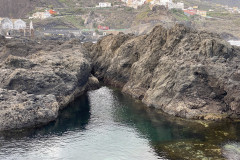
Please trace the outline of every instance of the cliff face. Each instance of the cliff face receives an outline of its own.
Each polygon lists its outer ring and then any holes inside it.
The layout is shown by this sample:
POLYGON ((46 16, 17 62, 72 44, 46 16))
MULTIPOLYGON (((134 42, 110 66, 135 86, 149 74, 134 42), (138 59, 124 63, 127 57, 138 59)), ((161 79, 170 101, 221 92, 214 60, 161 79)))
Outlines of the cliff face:
POLYGON ((198 119, 215 120, 225 118, 240 118, 240 101, 239 97, 240 91, 240 72, 239 68, 240 54, 240 48, 232 46, 216 35, 205 32, 198 32, 185 27, 181 25, 178 25, 168 30, 160 26, 155 27, 151 33, 147 35, 139 36, 119 34, 115 36, 111 35, 105 37, 96 44, 84 44, 92 56, 94 67, 94 74, 100 79, 108 83, 122 87, 123 92, 127 93, 141 100, 149 106, 157 108, 172 115, 187 118, 198 119))

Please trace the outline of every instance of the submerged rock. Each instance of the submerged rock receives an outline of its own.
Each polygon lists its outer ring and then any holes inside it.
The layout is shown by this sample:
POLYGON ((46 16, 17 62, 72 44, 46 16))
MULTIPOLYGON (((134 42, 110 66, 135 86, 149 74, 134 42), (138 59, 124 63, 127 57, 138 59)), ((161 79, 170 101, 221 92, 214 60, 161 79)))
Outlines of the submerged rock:
POLYGON ((186 141, 188 140, 182 140, 180 141, 167 142, 162 144, 161 144, 156 148, 158 149, 168 153, 168 157, 171 159, 176 159, 176 160, 180 159, 189 160, 195 159, 193 160, 207 160, 212 159, 222 160, 226 159, 222 156, 220 147, 216 145, 194 140, 186 141))
POLYGON ((85 47, 90 53, 94 67, 94 74, 100 79, 110 84, 122 87, 123 92, 127 93, 138 99, 142 100, 146 104, 161 110, 172 115, 181 117, 194 119, 217 120, 224 118, 240 118, 240 101, 239 97, 240 91, 239 78, 240 72, 239 67, 240 55, 240 48, 231 45, 215 34, 204 32, 200 32, 187 28, 182 25, 177 25, 170 29, 166 29, 160 26, 155 27, 150 34, 139 36, 121 34, 117 35, 110 35, 103 38, 95 44, 86 44, 85 47))

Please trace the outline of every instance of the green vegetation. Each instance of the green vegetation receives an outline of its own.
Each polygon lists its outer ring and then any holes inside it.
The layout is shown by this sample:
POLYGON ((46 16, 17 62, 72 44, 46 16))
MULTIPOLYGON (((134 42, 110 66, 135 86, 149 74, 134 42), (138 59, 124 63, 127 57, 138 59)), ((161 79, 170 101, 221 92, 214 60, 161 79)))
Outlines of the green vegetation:
POLYGON ((58 0, 59 2, 64 3, 67 1, 65 0, 58 0))
POLYGON ((234 24, 237 26, 240 26, 240 17, 236 18, 234 18, 233 23, 234 24))
POLYGON ((49 5, 48 7, 49 9, 53 9, 54 8, 53 5, 49 5))
POLYGON ((95 33, 99 34, 100 33, 98 29, 95 29, 95 33))
POLYGON ((128 12, 132 12, 134 9, 130 7, 125 7, 124 10, 128 12))
POLYGON ((63 17, 63 21, 69 23, 78 28, 82 28, 84 24, 84 20, 80 17, 76 17, 76 16, 71 15, 69 16, 65 16, 63 17))
POLYGON ((170 11, 175 19, 178 21, 188 21, 189 19, 189 17, 185 15, 183 11, 178 9, 171 9, 170 11))
POLYGON ((140 11, 136 16, 136 21, 144 20, 144 19, 148 17, 150 12, 151 12, 151 9, 147 6, 143 6, 145 7, 142 7, 140 11))
POLYGON ((231 16, 232 15, 228 12, 208 12, 207 15, 211 17, 215 17, 222 18, 231 16))
POLYGON ((73 9, 73 13, 78 14, 84 14, 86 12, 81 8, 75 8, 77 9, 73 9))
POLYGON ((73 2, 70 1, 72 0, 68 1, 70 0, 57 0, 61 3, 63 3, 67 5, 72 5, 73 2))
POLYGON ((99 27, 98 26, 94 21, 93 26, 95 28, 99 27))

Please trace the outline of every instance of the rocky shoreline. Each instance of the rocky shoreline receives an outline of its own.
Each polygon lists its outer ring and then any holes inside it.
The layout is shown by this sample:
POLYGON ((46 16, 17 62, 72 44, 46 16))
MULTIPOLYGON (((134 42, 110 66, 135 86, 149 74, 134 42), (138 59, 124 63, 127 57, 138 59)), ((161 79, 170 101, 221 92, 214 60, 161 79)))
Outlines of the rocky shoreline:
POLYGON ((77 97, 83 94, 86 90, 98 87, 98 80, 91 75, 92 68, 88 59, 81 51, 80 43, 72 41, 70 42, 52 42, 48 44, 44 42, 39 43, 30 41, 25 44, 18 40, 12 40, 8 41, 2 38, 2 42, 0 59, 2 60, 0 66, 0 118, 0 130, 5 130, 22 128, 36 126, 48 123, 56 119, 58 115, 58 111, 66 106, 77 97))
POLYGON ((85 44, 86 49, 90 52, 94 70, 94 75, 105 82, 122 88, 122 91, 140 100, 148 106, 156 108, 174 116, 191 119, 212 120, 219 120, 227 118, 234 119, 240 118, 240 101, 239 97, 240 93, 239 78, 240 72, 239 67, 240 55, 240 47, 232 46, 227 42, 221 39, 219 35, 193 30, 182 25, 177 25, 170 29, 166 29, 160 26, 155 27, 151 33, 143 36, 136 36, 129 34, 109 35, 100 40, 95 44, 85 44))
POLYGON ((129 34, 108 35, 99 40, 96 44, 90 43, 81 44, 78 40, 67 41, 15 40, 7 40, 0 36, 0 130, 5 130, 36 126, 44 124, 54 120, 58 115, 58 111, 66 106, 77 97, 81 95, 88 90, 98 88, 99 81, 122 88, 122 91, 141 101, 150 107, 154 107, 174 116, 191 119, 218 120, 227 118, 236 119, 240 119, 240 101, 239 97, 240 91, 240 72, 238 64, 240 61, 240 47, 231 46, 228 42, 221 39, 218 35, 205 32, 200 32, 187 28, 182 25, 177 25, 170 29, 166 29, 160 26, 156 26, 151 33, 145 35, 137 36, 129 34))

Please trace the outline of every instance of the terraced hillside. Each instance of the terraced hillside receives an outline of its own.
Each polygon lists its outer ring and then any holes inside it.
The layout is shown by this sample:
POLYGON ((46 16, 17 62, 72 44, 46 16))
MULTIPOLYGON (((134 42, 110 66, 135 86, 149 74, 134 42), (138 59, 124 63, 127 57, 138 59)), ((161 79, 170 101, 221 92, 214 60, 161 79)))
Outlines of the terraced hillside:
POLYGON ((218 4, 227 5, 233 7, 240 7, 240 1, 238 0, 202 0, 205 1, 210 2, 218 4))
MULTIPOLYGON (((85 7, 92 7, 97 5, 98 3, 104 1, 102 0, 0 0, 0 17, 22 18, 26 17, 28 13, 32 11, 37 7, 45 7, 62 8, 66 8, 85 7)), ((120 1, 118 0, 108 0, 108 2, 117 3, 120 1)))

